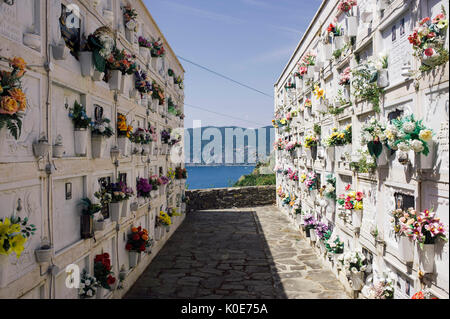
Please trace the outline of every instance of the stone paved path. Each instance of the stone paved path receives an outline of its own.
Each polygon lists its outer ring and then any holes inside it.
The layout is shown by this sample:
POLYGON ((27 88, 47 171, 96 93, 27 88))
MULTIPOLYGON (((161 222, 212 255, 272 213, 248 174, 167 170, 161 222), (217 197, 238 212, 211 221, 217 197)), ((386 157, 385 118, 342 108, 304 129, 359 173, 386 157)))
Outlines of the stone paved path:
POLYGON ((255 208, 198 212, 188 214, 184 222, 166 244, 124 298, 181 298, 185 299, 214 298, 238 299, 289 298, 348 298, 343 288, 331 271, 323 269, 321 263, 307 242, 301 239, 297 232, 289 224, 288 219, 273 206, 255 208))

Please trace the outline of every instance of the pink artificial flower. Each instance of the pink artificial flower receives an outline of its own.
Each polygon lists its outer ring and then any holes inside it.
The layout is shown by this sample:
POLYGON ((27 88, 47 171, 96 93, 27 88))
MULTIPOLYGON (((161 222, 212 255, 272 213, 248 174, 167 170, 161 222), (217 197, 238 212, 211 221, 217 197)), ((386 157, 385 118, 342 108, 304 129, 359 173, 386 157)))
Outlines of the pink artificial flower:
POLYGON ((445 19, 445 15, 443 13, 439 13, 432 21, 432 23, 436 24, 436 22, 437 24, 440 20, 445 19))
POLYGON ((351 188, 351 186, 349 183, 345 188, 346 192, 347 191, 351 188))
POLYGON ((434 49, 432 48, 427 48, 427 50, 426 48, 424 52, 425 54, 425 55, 429 57, 434 55, 434 49))

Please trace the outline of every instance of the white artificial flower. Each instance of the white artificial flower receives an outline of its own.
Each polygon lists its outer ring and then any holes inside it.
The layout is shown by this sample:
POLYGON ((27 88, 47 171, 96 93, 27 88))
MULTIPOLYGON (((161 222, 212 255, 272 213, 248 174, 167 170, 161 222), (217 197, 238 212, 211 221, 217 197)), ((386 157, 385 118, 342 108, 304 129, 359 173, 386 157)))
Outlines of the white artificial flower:
POLYGON ((80 283, 79 289, 84 289, 85 288, 85 284, 84 283, 80 283))
POLYGON ((93 294, 91 290, 88 290, 86 294, 88 295, 86 296, 93 296, 93 294))
POLYGON ((414 131, 416 127, 416 125, 415 123, 410 121, 407 121, 403 123, 402 128, 405 133, 410 133, 414 131))
POLYGON ((424 146, 422 142, 419 140, 414 140, 410 142, 410 147, 415 151, 413 152, 419 153, 423 151, 424 150, 424 146))
POLYGON ((102 133, 105 132, 106 129, 104 125, 102 124, 98 126, 98 130, 102 133))
POLYGON ((365 265, 361 266, 360 269, 361 271, 365 271, 367 268, 367 266, 365 265))
POLYGON ((356 274, 357 273, 359 272, 357 268, 356 267, 352 267, 351 270, 352 272, 356 274))
POLYGON ((85 285, 88 286, 92 285, 91 284, 91 281, 88 279, 85 280, 85 285))
POLYGON ((404 152, 408 152, 410 150, 410 146, 405 142, 400 142, 397 146, 399 150, 403 151, 404 152))

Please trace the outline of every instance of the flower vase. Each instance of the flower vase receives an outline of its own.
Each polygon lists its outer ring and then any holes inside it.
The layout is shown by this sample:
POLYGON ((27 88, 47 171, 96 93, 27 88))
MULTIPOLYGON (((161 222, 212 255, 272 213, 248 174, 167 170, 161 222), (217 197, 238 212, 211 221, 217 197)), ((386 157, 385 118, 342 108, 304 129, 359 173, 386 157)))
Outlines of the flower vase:
POLYGON ((358 21, 356 16, 349 16, 346 18, 347 22, 347 34, 349 37, 353 37, 357 36, 358 32, 358 21))
POLYGON ((305 147, 305 152, 308 159, 312 159, 312 150, 311 148, 305 147))
POLYGON ((140 46, 139 49, 139 53, 142 57, 145 62, 147 62, 149 58, 150 51, 149 48, 140 46))
POLYGON ((84 52, 79 52, 79 58, 81 69, 81 75, 84 77, 92 77, 94 73, 93 56, 92 52, 86 51, 82 51, 84 52))
POLYGON ((157 57, 151 57, 151 66, 154 71, 157 71, 158 61, 159 58, 157 57))
POLYGON ((326 149, 327 156, 330 161, 333 162, 335 161, 335 146, 331 146, 326 149))
POLYGON ((109 86, 110 90, 114 91, 115 90, 120 90, 121 88, 122 76, 122 72, 119 70, 112 70, 111 72, 111 76, 109 80, 109 86))
POLYGON ((104 72, 101 72, 95 69, 92 77, 93 81, 102 81, 104 77, 104 72))
POLYGON ((344 37, 345 36, 335 36, 334 39, 334 46, 335 50, 339 50, 341 49, 345 46, 344 37))
POLYGON ((65 152, 64 147, 63 145, 53 145, 52 149, 52 153, 54 158, 62 158, 65 152))
POLYGON ((86 156, 87 150, 87 148, 88 132, 86 128, 75 128, 74 133, 74 147, 75 155, 78 156, 86 156))
POLYGON ((82 239, 86 239, 94 237, 93 236, 93 216, 89 215, 81 215, 80 218, 80 226, 81 224, 80 230, 80 234, 82 239))
POLYGON ((378 87, 380 88, 384 88, 388 86, 389 86, 389 80, 388 73, 388 69, 382 69, 378 71, 377 84, 378 87))
POLYGON ((170 232, 170 225, 166 225, 164 226, 166 233, 168 233, 170 232))
POLYGON ((333 262, 336 266, 340 263, 339 258, 341 257, 342 253, 336 254, 338 253, 333 253, 333 262))
POLYGON ((420 162, 420 168, 424 170, 429 170, 434 168, 434 150, 435 144, 433 140, 432 140, 428 142, 429 154, 427 155, 425 155, 421 153, 419 154, 420 162))
POLYGON ((142 149, 142 154, 145 155, 149 155, 150 153, 150 145, 148 144, 143 144, 142 147, 143 151, 142 149))
POLYGON ((105 288, 104 288, 100 286, 97 289, 96 295, 96 299, 102 299, 104 294, 105 294, 105 288))
POLYGON ((118 142, 118 146, 122 155, 124 156, 128 156, 129 154, 129 149, 130 141, 128 137, 124 136, 119 136, 117 140, 118 142))
POLYGON ((386 147, 388 146, 383 145, 382 147, 382 151, 380 155, 378 156, 377 161, 377 165, 380 166, 384 166, 388 164, 389 158, 389 154, 390 150, 386 147))
POLYGON ((163 144, 162 147, 162 154, 165 155, 168 153, 168 144, 163 144))
POLYGON ((100 135, 96 135, 94 134, 91 139, 92 155, 93 158, 102 158, 103 156, 106 143, 106 139, 104 136, 100 135))
POLYGON ((123 201, 122 212, 121 216, 127 218, 130 210, 130 202, 128 199, 123 201))
POLYGON ((332 44, 330 43, 328 43, 323 45, 323 58, 326 60, 331 60, 333 58, 332 51, 332 44))
POLYGON ((3 288, 7 286, 8 282, 7 281, 8 277, 9 263, 10 265, 9 259, 9 255, 6 255, 0 254, 0 288, 3 288))
POLYGON ((103 220, 95 220, 94 223, 94 231, 102 231, 104 230, 106 226, 106 222, 103 220))
POLYGON ((316 229, 309 229, 309 235, 311 242, 316 242, 317 238, 317 236, 315 230, 316 229))
POLYGON ((136 266, 138 263, 139 258, 141 254, 140 252, 133 251, 129 251, 129 267, 132 268, 136 267, 136 266))
POLYGON ((113 202, 109 203, 109 209, 110 217, 112 221, 119 222, 119 221, 121 214, 123 205, 123 201, 119 201, 121 202, 113 202))
POLYGON ((163 196, 164 195, 166 190, 167 184, 163 185, 160 185, 159 189, 160 191, 160 196, 163 196))
POLYGON ((127 28, 125 28, 125 36, 128 42, 130 42, 132 44, 134 43, 135 33, 135 31, 133 30, 131 30, 127 28))
POLYGON ((419 253, 420 269, 425 273, 433 273, 434 271, 435 248, 435 244, 424 244, 422 249, 419 246, 419 253))
POLYGON ((398 246, 400 259, 404 261, 402 262, 408 263, 413 262, 414 258, 414 242, 412 238, 407 236, 400 236, 398 246))
POLYGON ((363 277, 364 273, 363 272, 359 272, 355 273, 351 272, 350 277, 351 283, 352 281, 351 286, 354 291, 360 291, 364 285, 364 282, 363 277))
POLYGON ((362 223, 363 213, 363 211, 361 210, 357 210, 353 209, 352 212, 352 225, 356 228, 360 228, 362 223))
POLYGON ((53 249, 50 247, 49 247, 45 249, 44 248, 38 249, 35 250, 36 259, 38 263, 50 262, 53 254, 53 249))
POLYGON ((67 57, 70 51, 70 50, 66 45, 64 40, 63 39, 61 43, 55 45, 51 45, 53 56, 55 60, 66 60, 67 57))

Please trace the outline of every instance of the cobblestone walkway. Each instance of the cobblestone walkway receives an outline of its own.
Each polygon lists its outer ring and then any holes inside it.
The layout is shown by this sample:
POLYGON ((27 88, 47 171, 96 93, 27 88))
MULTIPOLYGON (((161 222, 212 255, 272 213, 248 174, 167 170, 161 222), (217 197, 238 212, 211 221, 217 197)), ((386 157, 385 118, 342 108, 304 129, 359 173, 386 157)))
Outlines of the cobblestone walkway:
POLYGON ((289 224, 288 219, 273 206, 253 208, 189 213, 187 218, 126 295, 125 298, 184 298, 188 299, 209 298, 256 298, 260 299, 267 298, 347 298, 344 289, 331 272, 324 269, 308 243, 300 238, 298 234, 289 224))

